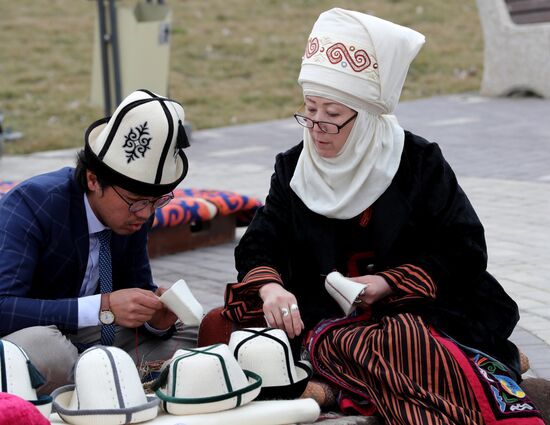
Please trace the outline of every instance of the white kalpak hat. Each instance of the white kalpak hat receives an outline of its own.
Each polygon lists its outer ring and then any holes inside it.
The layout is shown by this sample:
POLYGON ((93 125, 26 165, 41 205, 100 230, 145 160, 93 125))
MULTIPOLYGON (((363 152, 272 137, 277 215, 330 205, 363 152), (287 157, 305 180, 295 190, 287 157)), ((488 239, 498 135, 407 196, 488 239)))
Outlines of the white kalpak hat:
POLYGON ((138 90, 127 96, 117 108, 112 116, 95 122, 85 132, 85 158, 89 161, 90 169, 103 175, 112 183, 138 195, 151 196, 160 196, 171 191, 183 180, 188 170, 188 161, 183 151, 189 144, 183 125, 184 111, 181 105, 173 100, 159 96, 147 90, 138 90))
POLYGON ((328 274, 325 280, 325 287, 327 291, 337 302, 346 316, 351 314, 355 310, 357 306, 354 302, 361 293, 362 291, 366 289, 367 285, 359 283, 345 277, 340 273, 335 271, 328 274))
POLYGON ((245 405, 257 397, 260 391, 261 383, 261 378, 256 374, 241 368, 226 344, 216 344, 209 346, 192 349, 179 349, 173 356, 168 366, 164 368, 153 387, 156 391, 157 396, 162 400, 161 406, 168 413, 176 415, 184 415, 217 412, 245 405))
POLYGON ((97 346, 84 351, 79 358, 75 366, 75 384, 58 388, 52 393, 54 408, 62 419, 68 423, 78 425, 102 425, 129 424, 142 422, 155 418, 158 413, 158 398, 145 396, 138 372, 130 356, 124 351, 116 347, 97 346))
POLYGON ((350 98, 355 99, 353 107, 366 109, 377 114, 388 114, 393 112, 397 104, 410 64, 419 51, 425 41, 425 37, 416 31, 367 14, 338 8, 334 8, 321 14, 313 27, 305 50, 300 74, 298 80, 303 89, 305 96, 309 94, 334 99, 349 106, 350 98))
POLYGON ((0 340, 0 388, 1 392, 11 393, 32 403, 47 419, 51 413, 52 401, 52 397, 43 395, 37 398, 36 389, 44 383, 44 379, 32 364, 27 355, 18 345, 6 340, 0 340))
POLYGON ((262 379, 262 389, 258 399, 292 399, 300 397, 304 391, 312 374, 311 368, 308 363, 293 360, 293 356, 287 335, 283 330, 272 328, 245 328, 232 333, 229 342, 229 347, 242 368, 257 373, 262 379))

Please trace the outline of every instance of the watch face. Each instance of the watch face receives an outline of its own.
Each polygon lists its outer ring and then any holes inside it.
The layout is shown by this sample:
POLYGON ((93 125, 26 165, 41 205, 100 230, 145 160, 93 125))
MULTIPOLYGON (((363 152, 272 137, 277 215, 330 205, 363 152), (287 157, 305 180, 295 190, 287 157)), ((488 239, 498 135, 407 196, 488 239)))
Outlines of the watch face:
POLYGON ((102 310, 104 311, 100 311, 99 318, 100 322, 103 324, 110 324, 114 323, 115 317, 113 313, 109 310, 102 310))

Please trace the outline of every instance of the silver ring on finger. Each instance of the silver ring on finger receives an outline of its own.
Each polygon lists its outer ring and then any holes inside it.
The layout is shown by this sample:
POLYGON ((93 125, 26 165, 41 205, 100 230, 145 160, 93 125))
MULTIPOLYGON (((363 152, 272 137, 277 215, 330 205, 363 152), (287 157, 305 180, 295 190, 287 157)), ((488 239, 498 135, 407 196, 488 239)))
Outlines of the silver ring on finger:
POLYGON ((299 309, 298 305, 295 303, 290 306, 290 310, 291 312, 298 311, 299 309))
POLYGON ((285 317, 289 315, 289 309, 285 307, 282 307, 280 310, 283 317, 285 317))

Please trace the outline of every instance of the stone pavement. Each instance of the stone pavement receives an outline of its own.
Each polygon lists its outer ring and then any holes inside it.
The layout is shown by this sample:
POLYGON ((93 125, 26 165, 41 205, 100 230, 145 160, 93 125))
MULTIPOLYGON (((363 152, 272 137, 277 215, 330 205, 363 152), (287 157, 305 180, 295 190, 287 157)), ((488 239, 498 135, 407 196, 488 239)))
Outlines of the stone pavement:
MULTIPOLYGON (((485 226, 489 255, 489 268, 520 306, 521 320, 512 338, 529 357, 531 365, 529 374, 550 379, 550 101, 533 98, 485 98, 474 95, 455 95, 404 102, 398 108, 397 115, 403 127, 439 144, 485 226)), ((193 132, 189 150, 190 172, 184 183, 185 187, 232 190, 263 199, 267 193, 275 155, 297 143, 301 137, 301 129, 292 119, 288 119, 193 132)), ((162 257, 152 260, 153 273, 158 284, 169 285, 180 278, 185 279, 201 303, 208 309, 223 303, 223 290, 226 283, 235 280, 233 249, 243 229, 237 231, 235 242, 162 257)), ((4 157, 0 161, 0 178, 14 180, 74 163, 75 149, 4 157)))

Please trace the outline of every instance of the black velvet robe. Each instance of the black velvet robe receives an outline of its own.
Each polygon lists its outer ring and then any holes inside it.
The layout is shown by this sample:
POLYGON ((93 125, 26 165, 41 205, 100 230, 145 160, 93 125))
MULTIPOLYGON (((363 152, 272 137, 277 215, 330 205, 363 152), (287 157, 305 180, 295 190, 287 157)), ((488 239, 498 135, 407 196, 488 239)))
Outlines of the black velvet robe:
MULTIPOLYGON (((483 228, 473 208, 437 145, 409 132, 405 132, 405 143, 399 168, 390 186, 372 206, 372 216, 368 225, 371 238, 367 245, 375 251, 376 260, 371 273, 382 271, 408 263, 421 267, 431 276, 437 287, 436 300, 421 299, 407 303, 389 312, 375 309, 375 314, 389 314, 408 311, 421 316, 438 330, 444 332, 461 343, 483 351, 511 367, 519 375, 519 358, 517 348, 507 340, 519 318, 518 307, 500 285, 486 270, 487 258, 483 228)), ((235 251, 239 282, 252 269, 259 266, 271 266, 281 274, 285 287, 296 296, 306 328, 311 328, 322 319, 343 314, 324 288, 324 279, 328 273, 338 268, 338 248, 352 227, 341 225, 345 220, 330 219, 310 211, 289 187, 303 144, 278 155, 269 193, 264 207, 259 209, 235 251)))

